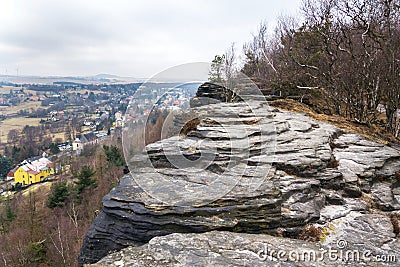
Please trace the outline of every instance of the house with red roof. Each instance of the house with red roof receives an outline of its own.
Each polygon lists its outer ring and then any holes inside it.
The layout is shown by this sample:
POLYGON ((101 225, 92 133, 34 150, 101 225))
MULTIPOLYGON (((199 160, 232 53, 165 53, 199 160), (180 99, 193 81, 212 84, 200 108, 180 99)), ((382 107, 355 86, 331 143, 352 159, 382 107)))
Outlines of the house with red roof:
POLYGON ((23 185, 27 185, 35 183, 42 181, 46 178, 54 173, 53 163, 48 159, 44 156, 42 157, 38 157, 32 158, 25 160, 19 164, 16 168, 10 171, 7 175, 7 179, 11 179, 14 178, 15 184, 19 183, 23 185))

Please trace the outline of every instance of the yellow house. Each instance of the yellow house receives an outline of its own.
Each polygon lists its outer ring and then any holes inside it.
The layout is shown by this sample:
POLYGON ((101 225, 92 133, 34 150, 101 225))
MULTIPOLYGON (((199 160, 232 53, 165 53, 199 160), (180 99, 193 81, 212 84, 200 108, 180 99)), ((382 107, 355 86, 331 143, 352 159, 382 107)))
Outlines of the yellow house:
POLYGON ((19 183, 23 185, 27 185, 35 183, 42 181, 50 175, 54 174, 54 170, 52 167, 51 161, 44 157, 32 161, 28 160, 23 161, 17 168, 14 173, 14 180, 16 184, 19 183))

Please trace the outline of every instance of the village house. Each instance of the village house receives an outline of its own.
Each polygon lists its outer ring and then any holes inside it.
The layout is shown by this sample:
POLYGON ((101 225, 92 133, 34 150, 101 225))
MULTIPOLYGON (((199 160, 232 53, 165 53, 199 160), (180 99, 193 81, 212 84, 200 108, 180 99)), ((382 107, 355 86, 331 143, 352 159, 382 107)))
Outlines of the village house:
POLYGON ((42 157, 36 157, 25 160, 7 174, 7 179, 14 179, 15 184, 27 185, 37 183, 42 181, 54 173, 53 163, 43 155, 42 157))
POLYGON ((107 137, 107 133, 101 132, 96 132, 91 132, 83 134, 81 133, 77 133, 75 139, 72 143, 72 149, 76 154, 80 154, 84 148, 84 146, 97 144, 103 140, 107 137))
POLYGON ((60 151, 68 151, 72 149, 71 145, 67 142, 59 144, 57 146, 60 151))
POLYGON ((121 111, 119 111, 115 113, 115 123, 116 127, 123 127, 124 125, 124 116, 123 116, 121 111))
POLYGON ((74 152, 75 150, 77 154, 81 154, 79 153, 82 151, 83 147, 83 145, 79 138, 77 137, 72 143, 72 149, 74 152))

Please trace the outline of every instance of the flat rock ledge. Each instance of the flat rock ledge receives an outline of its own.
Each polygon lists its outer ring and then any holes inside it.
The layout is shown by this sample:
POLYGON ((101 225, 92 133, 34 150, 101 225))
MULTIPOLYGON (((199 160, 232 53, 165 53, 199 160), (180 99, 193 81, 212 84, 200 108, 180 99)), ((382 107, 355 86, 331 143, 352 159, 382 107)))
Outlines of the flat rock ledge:
MULTIPOLYGON (((143 167, 121 178, 120 182, 103 200, 103 208, 87 233, 79 257, 79 264, 98 263, 94 266, 277 266, 342 266, 347 262, 343 260, 333 262, 329 260, 300 262, 274 258, 260 259, 258 253, 263 245, 288 251, 299 249, 306 249, 320 253, 321 249, 336 248, 339 241, 346 244, 345 249, 367 251, 375 255, 400 255, 399 244, 396 234, 398 223, 392 216, 400 210, 400 152, 396 149, 366 140, 358 135, 345 133, 331 125, 315 121, 304 115, 273 109, 262 103, 255 102, 256 113, 249 111, 247 103, 212 104, 196 108, 201 122, 184 137, 166 139, 147 146, 154 168, 143 167), (167 205, 150 196, 136 183, 136 179, 152 178, 156 173, 180 186, 209 183, 216 174, 223 173, 230 179, 236 179, 237 183, 229 192, 205 205, 183 207, 178 205, 167 205), (178 168, 170 165, 168 159, 174 156, 177 146, 186 158, 194 158, 201 152, 210 153, 214 161, 207 169, 183 175, 178 168), (325 229, 323 241, 313 242, 295 239, 309 223, 325 229), (227 170, 227 164, 234 159, 238 167, 227 170), (247 131, 241 131, 244 123, 247 131), (271 143, 275 147, 271 154, 271 143), (244 168, 249 175, 243 175, 244 168), (243 142, 247 144, 244 151, 243 142)), ((165 186, 161 188, 166 195, 174 193, 174 186, 165 186)), ((380 266, 392 266, 392 262, 379 262, 380 266)))
POLYGON ((262 234, 249 234, 215 231, 198 234, 182 234, 178 233, 153 238, 145 245, 136 247, 131 246, 106 256, 96 264, 88 265, 94 267, 117 266, 246 266, 377 266, 398 266, 400 251, 399 242, 390 231, 392 225, 387 216, 372 214, 364 214, 357 212, 350 212, 347 216, 332 221, 325 240, 320 242, 311 242, 262 234), (348 239, 349 234, 358 239, 348 239), (365 232, 366 226, 369 231, 365 232))

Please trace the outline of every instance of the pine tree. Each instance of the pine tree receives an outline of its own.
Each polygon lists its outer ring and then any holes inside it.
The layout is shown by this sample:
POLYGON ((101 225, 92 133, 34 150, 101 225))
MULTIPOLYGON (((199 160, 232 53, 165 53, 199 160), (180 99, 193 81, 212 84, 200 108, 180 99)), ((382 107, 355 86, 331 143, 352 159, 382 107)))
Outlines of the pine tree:
POLYGON ((92 186, 96 186, 97 182, 96 179, 92 178, 92 177, 95 173, 95 172, 92 168, 87 166, 83 166, 80 172, 77 177, 79 180, 77 184, 77 189, 79 194, 80 193, 87 187, 92 186))
POLYGON ((0 179, 6 175, 11 169, 11 159, 8 158, 1 155, 0 156, 0 179))
POLYGON ((48 207, 53 208, 64 205, 70 193, 70 190, 66 182, 60 182, 62 183, 57 183, 52 186, 52 189, 50 194, 48 198, 48 207))
POLYGON ((224 81, 223 76, 223 71, 224 65, 225 55, 219 56, 221 55, 216 55, 212 61, 211 65, 211 69, 209 73, 209 81, 215 83, 221 83, 224 81))
POLYGON ((107 161, 112 164, 118 167, 126 165, 125 164, 125 162, 117 146, 110 146, 104 145, 103 148, 105 150, 107 161))

